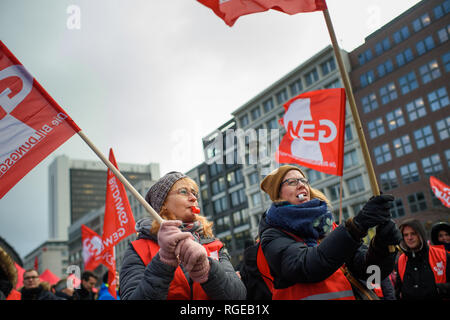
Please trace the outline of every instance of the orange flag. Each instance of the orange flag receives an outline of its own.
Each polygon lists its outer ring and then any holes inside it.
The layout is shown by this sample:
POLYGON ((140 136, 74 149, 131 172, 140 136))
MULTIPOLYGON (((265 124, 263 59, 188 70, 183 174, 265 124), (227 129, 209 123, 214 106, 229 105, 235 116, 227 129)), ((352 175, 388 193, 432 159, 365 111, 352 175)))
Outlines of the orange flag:
POLYGON ((436 197, 442 202, 444 206, 450 208, 450 187, 445 184, 441 181, 433 176, 430 176, 430 184, 433 191, 436 197))
MULTIPOLYGON (((116 177, 111 170, 108 169, 107 176, 107 185, 105 210, 102 241, 105 250, 112 248, 119 242, 135 232, 135 221, 124 186, 116 177)), ((110 149, 109 158, 110 162, 118 169, 118 167, 112 149, 110 149)))

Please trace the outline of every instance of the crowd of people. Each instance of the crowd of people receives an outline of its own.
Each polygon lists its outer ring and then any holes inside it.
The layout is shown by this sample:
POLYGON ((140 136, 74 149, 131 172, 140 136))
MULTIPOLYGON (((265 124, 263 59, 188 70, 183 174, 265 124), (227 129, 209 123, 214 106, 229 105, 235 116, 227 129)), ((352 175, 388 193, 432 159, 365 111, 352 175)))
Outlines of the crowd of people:
MULTIPOLYGON (((428 241, 422 224, 416 220, 405 220, 398 227, 389 213, 395 197, 385 194, 371 197, 357 214, 338 225, 334 222, 329 201, 323 193, 310 186, 307 177, 300 168, 285 164, 267 175, 261 183, 261 188, 272 199, 272 204, 260 219, 257 241, 245 250, 243 261, 235 268, 222 242, 214 236, 211 222, 198 212, 198 187, 194 180, 179 172, 170 172, 157 181, 149 190, 145 199, 164 220, 161 224, 149 217, 136 222, 137 239, 131 243, 124 256, 120 271, 118 299, 127 300, 204 300, 208 299, 223 300, 279 300, 303 299, 307 300, 352 299, 376 300, 417 299, 450 299, 450 268, 448 263, 450 244, 450 225, 446 222, 436 223, 431 230, 431 241, 428 241), (380 284, 368 286, 369 269, 374 266, 378 269, 380 284), (367 246, 363 240, 371 228, 375 228, 376 233, 367 246)), ((15 290, 14 272, 8 265, 2 253, 0 267, 0 299, 14 298, 45 300, 91 300, 114 299, 107 288, 107 274, 103 277, 101 287, 97 295, 93 291, 99 279, 90 271, 83 272, 80 289, 67 288, 65 279, 51 287, 41 284, 37 270, 25 270, 24 287, 19 291, 15 290)))

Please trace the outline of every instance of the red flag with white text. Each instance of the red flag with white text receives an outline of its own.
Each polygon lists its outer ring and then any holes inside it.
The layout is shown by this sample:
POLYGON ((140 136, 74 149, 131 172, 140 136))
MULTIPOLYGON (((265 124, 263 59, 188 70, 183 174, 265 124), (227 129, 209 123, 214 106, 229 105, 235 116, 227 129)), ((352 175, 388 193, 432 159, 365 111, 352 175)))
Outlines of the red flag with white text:
POLYGON ((68 115, 50 96, 0 40, 0 199, 33 168, 80 129, 71 119, 68 115))
POLYGON ((84 270, 93 270, 97 268, 100 263, 102 263, 102 253, 104 248, 102 243, 102 239, 100 237, 96 232, 84 225, 81 226, 82 240, 82 253, 84 264, 84 270))
MULTIPOLYGON (((128 199, 125 188, 110 169, 107 170, 107 181, 106 196, 104 220, 102 240, 105 250, 112 248, 118 243, 130 235, 135 233, 135 220, 128 199)), ((109 157, 110 162, 118 169, 117 163, 111 147, 109 157)))
POLYGON ((325 0, 196 0, 199 2, 208 7, 229 26, 233 26, 237 19, 241 16, 254 13, 263 12, 272 9, 280 11, 291 15, 302 12, 310 12, 323 10, 327 8, 325 0))
POLYGON ((435 177, 434 176, 430 176, 430 184, 434 194, 443 204, 445 206, 449 208, 450 208, 450 187, 435 177))
POLYGON ((346 97, 344 88, 335 88, 333 89, 325 89, 308 92, 299 95, 293 98, 284 104, 285 112, 284 116, 280 120, 280 124, 285 127, 286 132, 280 144, 275 156, 276 161, 280 163, 295 163, 324 173, 342 176, 343 172, 343 159, 346 97))

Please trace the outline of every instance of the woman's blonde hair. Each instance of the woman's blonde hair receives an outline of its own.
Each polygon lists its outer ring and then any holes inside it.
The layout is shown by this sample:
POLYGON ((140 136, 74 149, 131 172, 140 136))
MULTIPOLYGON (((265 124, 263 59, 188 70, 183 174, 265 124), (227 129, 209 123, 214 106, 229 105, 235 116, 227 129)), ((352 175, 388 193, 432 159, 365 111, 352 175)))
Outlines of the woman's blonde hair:
MULTIPOLYGON (((198 221, 202 224, 203 230, 205 237, 213 237, 212 227, 214 222, 207 221, 206 217, 196 214, 194 221, 198 221)), ((167 220, 178 220, 174 213, 168 211, 166 205, 167 197, 161 208, 159 215, 163 218, 167 220)), ((160 226, 159 221, 153 220, 150 230, 151 234, 156 234, 159 230, 160 226)), ((176 181, 187 181, 194 186, 197 191, 198 187, 194 180, 188 177, 186 177, 176 181)), ((174 186, 170 190, 171 192, 174 186)))

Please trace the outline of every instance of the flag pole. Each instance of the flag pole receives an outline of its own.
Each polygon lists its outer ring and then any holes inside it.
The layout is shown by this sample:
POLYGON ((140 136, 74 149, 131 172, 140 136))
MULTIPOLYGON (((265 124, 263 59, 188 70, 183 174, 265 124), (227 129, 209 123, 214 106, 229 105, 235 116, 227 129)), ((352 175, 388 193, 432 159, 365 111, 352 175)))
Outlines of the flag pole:
POLYGON ((147 202, 140 194, 128 181, 120 172, 101 152, 83 132, 79 130, 78 134, 88 145, 96 154, 102 161, 114 174, 124 185, 132 194, 144 207, 149 214, 157 221, 161 224, 164 220, 159 215, 147 202))
POLYGON ((328 9, 324 9, 323 13, 326 23, 340 72, 344 85, 347 96, 350 106, 353 118, 354 119, 357 132, 363 155, 368 173, 372 191, 374 195, 380 195, 380 191, 378 185, 375 173, 373 167, 370 155, 362 127, 355 101, 350 81, 343 60, 339 46, 337 40, 332 22, 329 13, 328 9))
MULTIPOLYGON (((343 80, 345 89, 350 106, 353 118, 355 122, 357 132, 362 151, 366 166, 373 195, 380 195, 380 192, 368 148, 357 108, 348 74, 345 67, 341 53, 329 12, 328 8, 324 8, 323 13, 334 51, 342 79, 343 80)), ((396 250, 394 245, 389 245, 388 248, 392 254, 396 250)))

